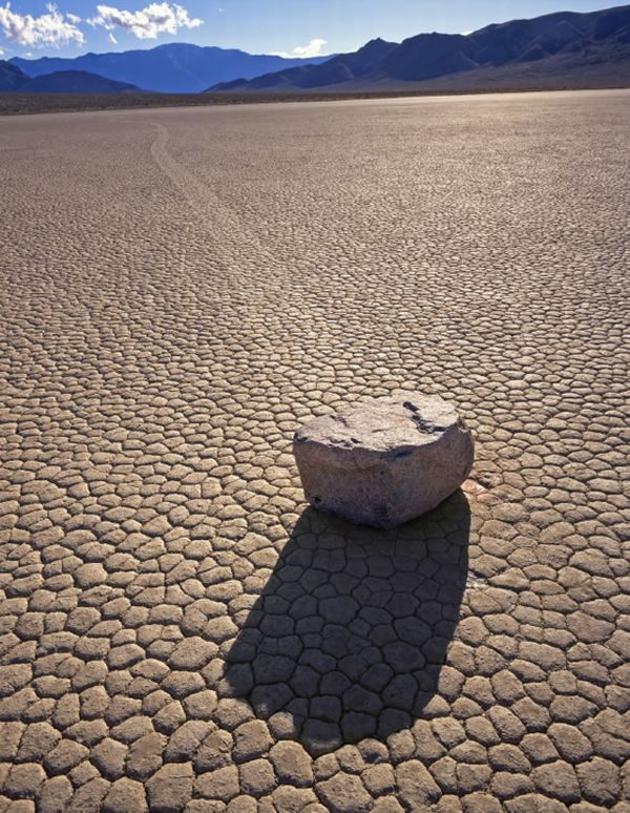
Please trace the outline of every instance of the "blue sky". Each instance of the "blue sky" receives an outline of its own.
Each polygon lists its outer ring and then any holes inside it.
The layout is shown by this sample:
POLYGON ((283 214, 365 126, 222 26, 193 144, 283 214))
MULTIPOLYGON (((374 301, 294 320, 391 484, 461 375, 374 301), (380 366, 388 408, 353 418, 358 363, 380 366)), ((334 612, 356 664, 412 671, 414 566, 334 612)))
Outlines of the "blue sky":
POLYGON ((539 15, 559 10, 589 11, 614 6, 614 0, 465 0, 215 0, 57 0, 54 6, 45 0, 0 0, 0 57, 23 56, 74 56, 89 51, 122 50, 153 47, 158 44, 175 41, 240 48, 255 53, 281 53, 307 56, 353 50, 377 35, 394 42, 424 31, 467 32, 492 22, 539 15))

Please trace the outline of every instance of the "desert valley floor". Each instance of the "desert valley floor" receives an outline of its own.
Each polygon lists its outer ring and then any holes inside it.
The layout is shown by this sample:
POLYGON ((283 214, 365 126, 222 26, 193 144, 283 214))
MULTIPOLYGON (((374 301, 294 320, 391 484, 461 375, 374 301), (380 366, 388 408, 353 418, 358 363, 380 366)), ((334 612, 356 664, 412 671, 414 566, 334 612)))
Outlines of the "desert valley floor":
POLYGON ((628 307, 630 179, 630 91, 584 92, 38 115, 0 119, 0 809, 1 813, 224 813, 417 813, 585 813, 629 811, 629 562, 622 543, 628 527, 627 466, 628 307), (400 388, 438 393, 455 401, 476 435, 476 465, 465 488, 428 516, 389 533, 358 528, 306 508, 291 451, 292 433, 301 422, 361 398, 400 388))

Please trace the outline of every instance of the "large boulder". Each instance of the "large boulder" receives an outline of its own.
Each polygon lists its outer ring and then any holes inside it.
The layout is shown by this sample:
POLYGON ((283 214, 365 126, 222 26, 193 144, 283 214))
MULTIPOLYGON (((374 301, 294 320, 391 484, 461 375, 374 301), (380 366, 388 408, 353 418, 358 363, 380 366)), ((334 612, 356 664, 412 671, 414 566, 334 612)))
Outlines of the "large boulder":
POLYGON ((360 402, 337 414, 318 418, 306 424, 295 433, 293 449, 307 499, 314 507, 328 511, 356 523, 385 528, 391 528, 426 513, 438 505, 458 488, 470 473, 474 454, 472 435, 452 404, 437 396, 403 391, 388 397, 360 402))

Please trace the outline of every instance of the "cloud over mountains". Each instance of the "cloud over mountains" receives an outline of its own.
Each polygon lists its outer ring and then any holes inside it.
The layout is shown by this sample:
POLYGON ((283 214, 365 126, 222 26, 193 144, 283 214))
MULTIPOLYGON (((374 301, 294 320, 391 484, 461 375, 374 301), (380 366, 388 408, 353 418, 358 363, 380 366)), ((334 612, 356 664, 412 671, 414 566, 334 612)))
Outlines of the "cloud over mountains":
POLYGON ((327 40, 320 38, 313 38, 305 45, 301 46, 297 46, 289 52, 285 51, 273 52, 273 55, 279 56, 283 58, 307 58, 321 56, 324 52, 324 47, 327 43, 327 40))
POLYGON ((101 26, 110 32, 118 28, 130 33, 139 39, 156 39, 161 33, 176 34, 180 28, 193 29, 203 25, 203 20, 196 18, 191 18, 187 10, 182 6, 175 3, 162 2, 152 3, 138 11, 133 12, 106 5, 98 5, 96 9, 97 15, 87 21, 92 25, 101 26))
POLYGON ((204 23, 202 19, 190 16, 188 10, 178 3, 166 2, 152 2, 140 10, 132 11, 103 4, 96 5, 96 14, 85 21, 79 15, 61 12, 56 4, 50 3, 46 6, 46 12, 38 16, 20 13, 12 8, 9 1, 0 6, 0 31, 9 42, 24 47, 60 47, 70 45, 85 45, 85 35, 79 26, 84 21, 94 27, 101 27, 109 32, 110 41, 116 42, 113 31, 122 30, 139 39, 155 39, 161 34, 176 35, 180 29, 196 29, 204 23))
POLYGON ((74 43, 81 46, 85 40, 84 33, 76 26, 81 20, 77 15, 61 13, 57 6, 51 3, 46 6, 46 13, 36 17, 30 14, 21 14, 12 10, 11 5, 7 2, 5 6, 0 6, 0 28, 6 39, 19 45, 31 47, 48 46, 57 47, 74 43))

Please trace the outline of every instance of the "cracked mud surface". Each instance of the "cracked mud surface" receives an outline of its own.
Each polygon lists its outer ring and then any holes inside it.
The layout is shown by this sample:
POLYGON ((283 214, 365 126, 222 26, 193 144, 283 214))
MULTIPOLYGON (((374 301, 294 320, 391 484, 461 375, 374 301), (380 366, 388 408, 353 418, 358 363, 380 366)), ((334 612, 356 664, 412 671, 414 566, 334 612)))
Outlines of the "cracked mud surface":
POLYGON ((0 813, 184 811, 188 813, 390 813, 431 810, 441 813, 627 813, 629 653, 627 523, 627 325, 630 93, 619 91, 61 115, 2 120, 0 131, 1 241, 0 412, 0 813), (454 400, 476 435, 476 467, 465 488, 428 516, 390 533, 359 529, 306 508, 291 453, 292 432, 305 420, 398 388, 426 390, 454 400))

